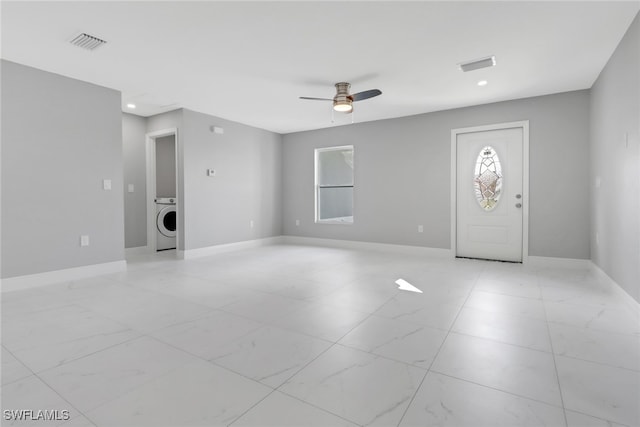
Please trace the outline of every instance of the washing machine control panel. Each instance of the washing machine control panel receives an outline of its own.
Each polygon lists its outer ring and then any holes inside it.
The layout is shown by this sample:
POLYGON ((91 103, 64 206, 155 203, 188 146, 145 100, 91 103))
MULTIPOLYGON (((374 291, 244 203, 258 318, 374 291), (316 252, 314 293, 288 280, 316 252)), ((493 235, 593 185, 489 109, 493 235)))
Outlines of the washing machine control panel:
POLYGON ((175 198, 156 198, 155 201, 156 204, 174 204, 176 203, 175 198))

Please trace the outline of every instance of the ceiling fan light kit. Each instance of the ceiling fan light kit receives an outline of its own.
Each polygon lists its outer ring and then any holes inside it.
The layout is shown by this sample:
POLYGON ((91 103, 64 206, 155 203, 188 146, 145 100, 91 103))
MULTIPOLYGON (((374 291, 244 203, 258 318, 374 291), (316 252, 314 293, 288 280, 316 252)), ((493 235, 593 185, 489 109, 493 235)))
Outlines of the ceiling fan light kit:
POLYGON ((340 112, 349 113, 353 111, 352 101, 348 99, 344 99, 346 100, 338 100, 334 101, 333 105, 333 109, 338 112, 340 112))

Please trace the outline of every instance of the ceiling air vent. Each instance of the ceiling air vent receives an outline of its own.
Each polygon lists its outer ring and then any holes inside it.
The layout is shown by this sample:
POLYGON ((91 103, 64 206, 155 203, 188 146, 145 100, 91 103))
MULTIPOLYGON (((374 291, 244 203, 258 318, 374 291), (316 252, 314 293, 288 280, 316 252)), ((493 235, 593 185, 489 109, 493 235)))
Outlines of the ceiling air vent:
POLYGON ((463 63, 458 64, 459 68, 464 72, 466 72, 489 67, 495 66, 496 64, 495 56, 491 56, 483 58, 463 63))
POLYGON ((89 50, 94 50, 100 46, 107 43, 106 41, 94 36, 84 33, 80 33, 69 42, 76 46, 89 50))

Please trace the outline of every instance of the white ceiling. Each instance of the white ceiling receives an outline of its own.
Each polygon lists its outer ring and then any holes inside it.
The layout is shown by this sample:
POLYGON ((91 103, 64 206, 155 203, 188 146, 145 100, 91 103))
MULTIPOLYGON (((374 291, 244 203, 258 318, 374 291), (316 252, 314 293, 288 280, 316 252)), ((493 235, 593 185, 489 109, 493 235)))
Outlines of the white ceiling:
POLYGON ((368 121, 573 90, 590 88, 640 8, 640 1, 630 1, 512 2, 358 1, 290 1, 280 2, 208 1, 58 2, 2 1, 2 58, 122 91, 123 111, 129 101, 137 104, 136 114, 146 116, 182 107, 281 133, 327 127, 351 121, 350 117, 341 115, 331 122, 331 103, 298 100, 298 96, 333 97, 335 81, 351 81, 352 93, 378 87, 384 94, 355 104, 355 122, 368 121), (80 31, 105 39, 108 43, 94 51, 85 51, 67 42, 80 31), (465 73, 459 71, 456 64, 494 54, 498 60, 496 67, 465 73), (487 79, 489 85, 478 88, 477 81, 487 79))

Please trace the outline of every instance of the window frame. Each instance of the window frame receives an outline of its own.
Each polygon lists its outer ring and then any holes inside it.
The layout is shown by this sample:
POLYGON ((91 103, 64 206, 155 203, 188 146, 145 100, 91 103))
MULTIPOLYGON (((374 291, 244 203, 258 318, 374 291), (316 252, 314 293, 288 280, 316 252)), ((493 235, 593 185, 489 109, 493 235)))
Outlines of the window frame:
POLYGON ((335 188, 339 187, 346 188, 350 187, 354 192, 355 186, 355 152, 354 145, 343 145, 341 146, 336 146, 317 148, 314 151, 314 209, 315 223, 318 224, 353 225, 355 221, 354 208, 354 203, 352 200, 352 209, 351 222, 332 219, 320 219, 320 188, 335 188), (320 186, 319 182, 320 172, 320 153, 331 151, 340 151, 350 149, 352 153, 352 160, 354 165, 352 169, 352 185, 328 186, 320 186))

